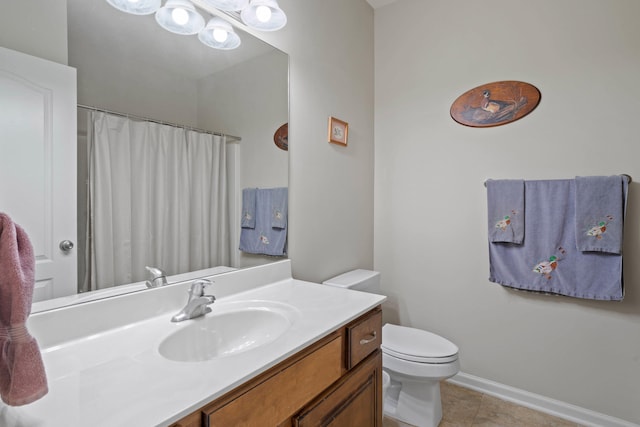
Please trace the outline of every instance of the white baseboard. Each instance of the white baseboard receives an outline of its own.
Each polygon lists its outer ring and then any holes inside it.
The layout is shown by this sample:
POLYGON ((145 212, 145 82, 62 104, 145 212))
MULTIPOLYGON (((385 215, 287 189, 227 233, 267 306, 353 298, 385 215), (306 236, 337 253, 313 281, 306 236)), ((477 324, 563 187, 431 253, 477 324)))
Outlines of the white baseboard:
POLYGON ((640 425, 560 401, 495 382, 461 372, 446 381, 450 383, 481 392, 488 395, 561 418, 589 427, 640 427, 640 425))

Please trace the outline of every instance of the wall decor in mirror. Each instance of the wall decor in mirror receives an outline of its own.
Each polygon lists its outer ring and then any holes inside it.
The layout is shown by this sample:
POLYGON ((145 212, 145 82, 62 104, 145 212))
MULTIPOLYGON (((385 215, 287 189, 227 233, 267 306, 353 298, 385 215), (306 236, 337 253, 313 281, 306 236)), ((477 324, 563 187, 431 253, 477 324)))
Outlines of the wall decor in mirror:
MULTIPOLYGON (((288 154, 271 143, 275 131, 288 120, 288 55, 237 28, 242 43, 234 50, 212 49, 194 37, 181 37, 164 30, 152 19, 124 13, 103 0, 43 1, 38 12, 43 22, 49 22, 51 34, 65 35, 46 39, 9 26, 0 31, 0 106, 13 113, 0 120, 0 211, 5 212, 28 231, 36 252, 36 282, 34 311, 55 306, 45 300, 64 297, 64 303, 76 303, 129 290, 145 289, 144 281, 150 276, 145 266, 157 267, 176 280, 193 271, 212 273, 273 262, 273 257, 239 252, 240 211, 243 188, 288 187, 288 154), (57 23, 49 17, 64 17, 57 23)), ((33 9, 15 1, 4 16, 34 16, 33 9)), ((195 0, 201 13, 213 17, 218 11, 195 0)))

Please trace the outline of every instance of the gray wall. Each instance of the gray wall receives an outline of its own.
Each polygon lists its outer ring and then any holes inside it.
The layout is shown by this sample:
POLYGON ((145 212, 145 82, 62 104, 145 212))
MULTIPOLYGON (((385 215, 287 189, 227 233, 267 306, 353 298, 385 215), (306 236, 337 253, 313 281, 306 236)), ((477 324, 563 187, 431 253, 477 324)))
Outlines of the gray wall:
MULTIPOLYGON (((256 187, 267 188, 288 186, 288 151, 281 150, 274 143, 273 134, 282 125, 288 122, 288 96, 284 95, 288 93, 288 56, 275 49, 273 52, 251 59, 202 79, 198 85, 198 104, 199 126, 242 137, 242 141, 228 144, 229 151, 233 147, 239 154, 239 160, 236 164, 238 169, 239 188, 256 187)), ((234 267, 247 267, 272 262, 278 258, 262 255, 258 255, 237 251, 238 260, 234 267)), ((231 232, 236 234, 236 249, 239 241, 240 228, 239 224, 231 232)), ((241 198, 238 194, 237 203, 238 213, 241 208, 241 198)))
POLYGON ((280 0, 279 5, 287 12, 288 22, 284 29, 274 33, 264 33, 259 36, 290 55, 290 125, 289 129, 290 177, 290 231, 289 248, 295 278, 320 281, 354 268, 373 268, 373 173, 374 143, 373 126, 374 102, 373 11, 365 0, 316 0, 312 1, 280 0), (349 123, 349 139, 347 147, 327 143, 328 116, 333 116, 349 123))
POLYGON ((383 289, 393 297, 386 311, 387 319, 439 333, 460 346, 461 371, 640 424, 640 272, 639 183, 631 184, 624 245, 626 298, 622 303, 598 302, 513 292, 489 282, 485 178, 547 179, 627 173, 640 182, 640 149, 637 126, 640 86, 636 83, 640 72, 640 1, 563 0, 474 2, 458 0, 403 0, 376 10, 375 19, 375 114, 375 269, 382 271, 383 289), (536 85, 542 93, 541 105, 528 116, 508 125, 485 129, 468 128, 455 123, 448 114, 452 102, 464 92, 481 84, 501 80, 522 80, 536 85))
POLYGON ((67 17, 66 0, 25 0, 15 1, 7 0, 2 2, 2 13, 0 13, 0 46, 8 48, 62 64, 67 64, 67 17))

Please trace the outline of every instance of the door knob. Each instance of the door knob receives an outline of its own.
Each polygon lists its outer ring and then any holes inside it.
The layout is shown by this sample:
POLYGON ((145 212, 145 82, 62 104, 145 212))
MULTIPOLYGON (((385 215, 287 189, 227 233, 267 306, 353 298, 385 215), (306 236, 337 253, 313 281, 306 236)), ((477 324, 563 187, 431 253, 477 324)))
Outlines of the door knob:
POLYGON ((69 240, 64 240, 60 242, 59 247, 63 252, 68 252, 72 250, 74 246, 73 242, 69 240))

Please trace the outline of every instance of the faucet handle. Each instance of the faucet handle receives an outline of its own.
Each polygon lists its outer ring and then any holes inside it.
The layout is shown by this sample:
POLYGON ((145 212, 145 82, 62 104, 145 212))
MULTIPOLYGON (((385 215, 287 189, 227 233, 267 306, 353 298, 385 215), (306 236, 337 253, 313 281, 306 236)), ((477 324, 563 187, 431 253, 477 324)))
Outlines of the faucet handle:
POLYGON ((152 288, 166 285, 167 283, 165 272, 158 268, 154 267, 146 266, 145 268, 148 270, 151 276, 150 280, 145 281, 148 288, 152 288), (158 280, 160 280, 160 285, 155 282, 158 280))
POLYGON ((205 288, 213 284, 213 282, 207 279, 200 279, 194 281, 191 285, 189 291, 189 299, 205 296, 204 291, 205 288))

